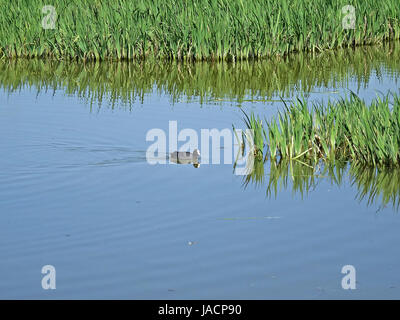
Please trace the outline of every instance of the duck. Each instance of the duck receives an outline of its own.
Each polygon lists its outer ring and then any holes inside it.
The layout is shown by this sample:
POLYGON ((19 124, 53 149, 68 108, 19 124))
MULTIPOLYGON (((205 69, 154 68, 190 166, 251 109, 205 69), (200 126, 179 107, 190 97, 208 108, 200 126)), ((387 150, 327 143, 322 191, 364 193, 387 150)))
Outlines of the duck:
POLYGON ((199 159, 200 155, 200 151, 197 149, 195 149, 192 154, 191 152, 179 151, 172 152, 170 155, 170 160, 175 163, 180 164, 188 164, 192 163, 195 168, 201 167, 200 166, 199 159))

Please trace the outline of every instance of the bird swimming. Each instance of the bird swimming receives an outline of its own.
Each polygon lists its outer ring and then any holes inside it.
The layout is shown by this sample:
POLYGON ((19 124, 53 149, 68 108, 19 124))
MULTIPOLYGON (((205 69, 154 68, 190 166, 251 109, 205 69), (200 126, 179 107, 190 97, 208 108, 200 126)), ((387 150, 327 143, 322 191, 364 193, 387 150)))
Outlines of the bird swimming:
POLYGON ((197 149, 195 149, 192 154, 191 152, 179 151, 172 152, 170 155, 170 160, 175 163, 180 164, 188 164, 192 163, 195 168, 197 168, 200 166, 199 159, 200 155, 200 151, 197 149))

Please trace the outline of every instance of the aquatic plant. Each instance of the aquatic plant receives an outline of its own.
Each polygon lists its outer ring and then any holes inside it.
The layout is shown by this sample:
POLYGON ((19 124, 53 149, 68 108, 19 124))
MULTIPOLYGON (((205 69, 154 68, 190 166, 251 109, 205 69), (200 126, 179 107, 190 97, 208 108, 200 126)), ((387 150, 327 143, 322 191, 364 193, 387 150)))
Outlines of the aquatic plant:
POLYGON ((289 105, 285 103, 284 111, 279 111, 277 116, 273 117, 270 121, 265 120, 267 126, 259 125, 261 120, 253 114, 244 118, 246 125, 255 132, 254 136, 258 138, 257 144, 266 148, 265 152, 272 160, 277 161, 281 159, 300 160, 307 163, 309 162, 316 163, 321 160, 325 162, 342 161, 350 161, 370 166, 389 167, 400 167, 400 97, 396 94, 387 95, 383 98, 378 97, 368 105, 352 92, 350 98, 342 99, 335 101, 330 100, 326 105, 314 102, 309 106, 306 100, 297 99, 289 105), (249 123, 248 118, 256 120, 249 123), (262 136, 262 142, 259 141, 262 136))
POLYGON ((258 58, 286 54, 297 51, 318 52, 325 49, 382 43, 382 42, 400 38, 400 2, 396 0, 335 0, 331 1, 321 0, 310 1, 306 0, 174 0, 170 1, 124 0, 113 1, 55 0, 0 0, 1 13, 0 24, 0 57, 50 57, 61 59, 101 60, 110 59, 139 59, 147 57, 184 60, 235 60, 258 58), (342 23, 346 17, 342 10, 347 4, 355 7, 355 21, 354 28, 344 29, 342 23), (53 5, 56 13, 53 29, 43 29, 42 21, 49 18, 49 12, 41 12, 45 5, 53 5))
MULTIPOLYGON (((255 155, 260 156, 262 157, 263 153, 264 145, 264 140, 263 136, 265 135, 265 130, 263 126, 262 121, 259 117, 256 117, 253 112, 249 117, 243 110, 244 116, 244 120, 248 128, 253 129, 252 133, 253 145, 254 149, 253 151, 255 155)), ((243 141, 247 141, 244 138, 243 141)))

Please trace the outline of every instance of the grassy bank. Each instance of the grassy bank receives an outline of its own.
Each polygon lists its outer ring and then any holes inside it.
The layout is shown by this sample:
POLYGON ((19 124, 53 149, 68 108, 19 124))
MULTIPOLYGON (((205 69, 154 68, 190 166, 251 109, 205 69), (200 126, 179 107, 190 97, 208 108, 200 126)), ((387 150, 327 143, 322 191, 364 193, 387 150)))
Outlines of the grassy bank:
POLYGON ((258 117, 253 114, 245 116, 245 121, 248 127, 254 130, 254 142, 259 154, 264 154, 265 148, 267 156, 276 161, 283 159, 296 160, 314 164, 321 160, 326 162, 343 161, 350 161, 371 166, 382 167, 400 167, 400 96, 394 95, 378 98, 369 105, 353 94, 350 98, 334 102, 330 101, 325 105, 315 103, 309 107, 305 101, 297 101, 285 106, 285 110, 269 121, 264 122, 258 117))
POLYGON ((51 1, 27 0, 0 0, 1 13, 0 24, 0 57, 47 57, 75 59, 132 59, 150 56, 160 58, 195 60, 233 60, 281 55, 296 51, 318 51, 340 47, 381 43, 390 39, 400 39, 400 2, 396 0, 361 0, 357 1, 341 0, 291 0, 179 0, 167 1, 155 0, 151 1, 139 0, 98 1, 68 0, 51 1), (57 13, 55 29, 42 29, 42 20, 47 15, 41 11, 44 5, 53 5, 57 13), (343 18, 342 7, 349 4, 355 7, 355 29, 343 29, 342 22, 343 18))

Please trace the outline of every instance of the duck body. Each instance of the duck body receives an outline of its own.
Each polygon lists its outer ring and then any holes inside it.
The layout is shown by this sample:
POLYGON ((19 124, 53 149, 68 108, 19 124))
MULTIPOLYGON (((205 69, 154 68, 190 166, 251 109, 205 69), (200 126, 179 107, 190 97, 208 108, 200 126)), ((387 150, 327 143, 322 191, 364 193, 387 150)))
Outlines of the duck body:
POLYGON ((198 149, 195 149, 192 154, 191 152, 179 151, 172 152, 170 155, 170 161, 179 164, 189 164, 193 163, 197 169, 198 165, 199 167, 199 161, 200 153, 198 149))

